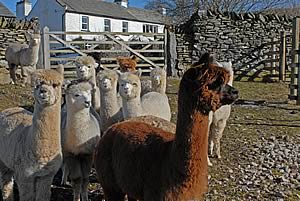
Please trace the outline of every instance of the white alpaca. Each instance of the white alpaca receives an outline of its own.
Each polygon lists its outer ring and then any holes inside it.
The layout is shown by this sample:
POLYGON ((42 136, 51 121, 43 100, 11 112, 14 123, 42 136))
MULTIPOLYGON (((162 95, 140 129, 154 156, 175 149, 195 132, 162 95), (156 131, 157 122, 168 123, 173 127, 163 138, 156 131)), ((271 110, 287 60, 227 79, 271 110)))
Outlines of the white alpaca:
POLYGON ((166 82, 167 75, 166 71, 162 68, 152 68, 150 72, 150 80, 141 80, 141 84, 142 88, 141 96, 142 96, 147 93, 153 91, 163 94, 167 93, 166 92, 166 82))
POLYGON ((86 81, 75 81, 68 85, 66 91, 66 117, 63 116, 62 131, 62 144, 64 164, 63 167, 64 174, 70 178, 73 190, 73 201, 88 201, 88 190, 89 176, 92 166, 94 147, 100 136, 100 129, 97 118, 90 112, 93 84, 86 81))
POLYGON ((151 115, 159 117, 164 119, 170 121, 171 117, 171 113, 169 104, 168 99, 166 95, 155 92, 150 92, 141 97, 140 98, 141 90, 141 83, 139 78, 137 75, 127 72, 120 75, 119 80, 119 92, 122 98, 122 107, 123 115, 124 119, 140 116, 147 115, 151 115))
POLYGON ((35 102, 33 114, 20 107, 6 109, 0 113, 0 172, 2 184, 1 185, 4 200, 13 200, 13 183, 12 176, 18 185, 20 201, 31 201, 38 200, 49 201, 51 193, 51 184, 54 176, 60 167, 62 162, 61 141, 61 134, 60 127, 61 121, 60 117, 61 109, 61 87, 63 80, 62 67, 59 72, 52 70, 39 70, 36 72, 34 94, 35 102))
POLYGON ((112 70, 106 69, 102 70, 104 71, 99 72, 97 79, 98 86, 100 89, 100 98, 101 102, 100 115, 101 123, 103 132, 104 131, 110 126, 113 124, 123 120, 123 116, 121 107, 122 103, 121 97, 118 95, 117 90, 118 76, 117 72, 112 70))
POLYGON ((92 82, 95 88, 93 91, 92 96, 92 105, 94 109, 98 112, 100 111, 100 93, 99 89, 96 84, 96 68, 98 67, 98 63, 96 63, 93 57, 89 56, 78 56, 75 62, 76 66, 77 79, 92 82))
MULTIPOLYGON (((215 155, 220 159, 221 158, 220 149, 220 141, 222 137, 224 129, 225 129, 227 121, 230 116, 231 109, 231 105, 224 105, 214 112, 211 111, 209 114, 209 144, 208 142, 209 150, 209 155, 213 156, 213 151, 215 151, 215 155)), ((232 86, 233 82, 234 72, 233 74, 232 63, 230 62, 214 62, 216 63, 221 67, 225 68, 229 73, 230 71, 230 79, 228 83, 228 85, 232 86)), ((213 165, 212 164, 208 158, 208 163, 211 167, 213 165)))
POLYGON ((9 66, 10 76, 12 80, 12 83, 15 84, 16 82, 16 71, 19 65, 20 67, 21 65, 21 73, 23 84, 25 84, 29 82, 29 78, 32 73, 32 71, 36 69, 36 65, 38 61, 39 48, 41 39, 40 34, 36 33, 34 34, 29 34, 29 45, 25 44, 13 44, 9 46, 6 50, 5 54, 5 58, 7 61, 9 66))

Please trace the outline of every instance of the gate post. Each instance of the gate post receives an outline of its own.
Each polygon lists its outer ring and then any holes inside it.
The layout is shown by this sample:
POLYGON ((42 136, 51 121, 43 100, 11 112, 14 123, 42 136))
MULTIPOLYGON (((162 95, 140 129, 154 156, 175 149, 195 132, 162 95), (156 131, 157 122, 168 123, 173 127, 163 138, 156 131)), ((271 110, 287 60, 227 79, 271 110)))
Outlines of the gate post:
POLYGON ((44 69, 50 69, 50 46, 49 41, 50 43, 49 34, 49 29, 46 25, 43 29, 42 35, 43 53, 44 69))
POLYGON ((280 38, 280 55, 279 72, 279 81, 285 81, 285 77, 286 61, 286 35, 285 31, 281 31, 280 38))

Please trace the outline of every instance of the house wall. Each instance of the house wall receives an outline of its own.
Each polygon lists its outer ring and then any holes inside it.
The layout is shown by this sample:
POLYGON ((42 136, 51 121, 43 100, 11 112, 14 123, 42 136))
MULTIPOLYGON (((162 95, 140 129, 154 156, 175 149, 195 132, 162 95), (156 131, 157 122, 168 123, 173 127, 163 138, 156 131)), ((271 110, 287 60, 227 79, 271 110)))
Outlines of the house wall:
MULTIPOLYGON (((68 32, 72 32, 70 31, 76 32, 81 31, 81 17, 84 16, 88 16, 89 18, 89 31, 92 32, 103 32, 104 30, 104 19, 110 19, 111 21, 111 32, 122 32, 122 23, 123 21, 128 22, 128 32, 138 32, 142 33, 143 31, 143 25, 146 24, 157 25, 158 27, 158 33, 163 33, 164 29, 164 25, 147 23, 140 22, 134 21, 124 20, 108 18, 95 16, 91 16, 74 13, 66 13, 65 17, 66 31, 68 32)), ((66 40, 72 40, 79 37, 78 35, 68 35, 66 40)), ((88 35, 82 35, 81 37, 85 39, 94 39, 95 37, 96 36, 88 35)), ((121 37, 125 40, 126 40, 130 37, 120 36, 121 37)), ((96 38, 101 40, 101 37, 96 38)))
POLYGON ((33 17, 38 17, 39 19, 41 29, 42 28, 46 26, 48 26, 51 31, 62 31, 63 29, 63 22, 64 8, 59 4, 55 1, 51 0, 37 0, 37 1, 27 18, 27 19, 31 19, 33 17))

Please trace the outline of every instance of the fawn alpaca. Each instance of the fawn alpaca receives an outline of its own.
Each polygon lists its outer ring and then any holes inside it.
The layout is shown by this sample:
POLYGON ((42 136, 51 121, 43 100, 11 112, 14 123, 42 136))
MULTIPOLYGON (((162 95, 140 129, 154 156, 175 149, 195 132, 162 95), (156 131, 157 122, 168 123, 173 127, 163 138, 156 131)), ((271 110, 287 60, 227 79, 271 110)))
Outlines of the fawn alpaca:
MULTIPOLYGON (((0 113, 0 179, 4 200, 13 200, 12 176, 18 185, 20 201, 35 201, 39 200, 50 201, 50 194, 51 184, 54 176, 60 167, 62 162, 61 139, 60 127, 61 123, 60 115, 61 111, 61 87, 63 80, 63 74, 52 70, 37 70, 34 92, 35 103, 33 114, 26 110, 19 107, 6 109, 0 113)), ((64 69, 60 68, 60 72, 64 69)))
POLYGON ((148 124, 136 122, 123 122, 116 124, 109 128, 103 138, 98 142, 95 153, 95 165, 98 177, 104 191, 106 201, 124 200, 125 193, 131 198, 146 201, 169 201, 200 200, 207 189, 207 175, 208 115, 211 110, 214 111, 222 105, 230 104, 239 97, 237 90, 227 84, 229 77, 229 73, 224 69, 209 63, 209 55, 205 54, 202 59, 204 64, 191 68, 185 72, 180 84, 178 95, 178 117, 175 136, 173 134, 152 126, 148 124))

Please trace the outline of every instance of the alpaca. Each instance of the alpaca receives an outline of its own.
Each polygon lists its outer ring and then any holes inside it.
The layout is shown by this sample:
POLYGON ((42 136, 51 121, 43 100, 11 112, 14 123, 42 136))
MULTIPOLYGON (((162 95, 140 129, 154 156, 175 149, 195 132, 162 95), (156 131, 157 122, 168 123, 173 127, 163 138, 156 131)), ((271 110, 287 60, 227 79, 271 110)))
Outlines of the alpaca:
POLYGON ((92 93, 92 105, 95 110, 99 113, 100 109, 100 93, 99 89, 96 84, 96 68, 98 67, 98 63, 96 63, 93 57, 89 56, 78 56, 75 62, 76 66, 77 79, 82 80, 89 81, 94 84, 95 88, 92 93))
POLYGON ((36 69, 36 65, 38 61, 39 48, 40 44, 41 38, 39 33, 35 33, 33 34, 29 34, 29 45, 25 44, 13 44, 8 47, 5 52, 5 58, 7 61, 9 66, 10 76, 12 80, 12 84, 16 84, 17 79, 16 78, 16 71, 19 65, 21 68, 22 83, 25 84, 29 82, 28 76, 29 78, 32 73, 32 71, 36 69))
POLYGON ((201 200, 203 195, 207 190, 208 177, 207 173, 208 115, 211 110, 216 111, 221 105, 230 104, 238 98, 238 91, 227 84, 229 78, 229 74, 226 70, 208 62, 208 54, 204 54, 202 59, 205 63, 188 69, 184 74, 180 84, 178 95, 178 117, 175 135, 145 123, 135 122, 122 122, 114 125, 109 128, 106 133, 97 144, 94 158, 97 175, 103 189, 106 201, 124 200, 124 195, 126 194, 131 198, 146 201, 168 201, 201 200))
POLYGON ((29 201, 38 200, 49 201, 51 193, 50 191, 53 178, 60 167, 62 162, 61 141, 61 134, 60 129, 61 121, 60 117, 61 107, 61 87, 63 80, 63 68, 59 68, 60 73, 54 70, 37 70, 35 74, 35 81, 34 94, 35 102, 33 114, 25 109, 19 107, 6 109, 0 113, 0 172, 2 184, 2 192, 4 200, 13 200, 13 177, 18 185, 20 201, 29 201))
MULTIPOLYGON (((231 109, 231 105, 224 105, 214 112, 211 111, 209 115, 209 138, 208 143, 209 149, 209 155, 213 155, 214 147, 216 156, 220 159, 221 158, 220 149, 220 141, 222 137, 224 129, 225 129, 227 121, 230 115, 231 109)), ((228 85, 232 86, 233 82, 234 75, 231 62, 219 62, 221 63, 216 62, 219 66, 225 68, 230 74, 230 78, 228 84, 228 85)), ((211 167, 213 165, 212 164, 208 158, 208 163, 211 167)))
POLYGON ((134 72, 136 71, 136 67, 138 59, 139 58, 134 55, 130 57, 117 57, 117 62, 120 67, 120 71, 123 72, 134 72))
POLYGON ((97 118, 90 112, 91 100, 91 93, 93 89, 93 84, 86 81, 80 81, 74 80, 67 86, 66 93, 66 116, 62 124, 62 141, 63 159, 64 163, 63 168, 64 175, 70 177, 74 195, 73 196, 73 201, 80 201, 81 196, 81 200, 88 201, 88 190, 89 176, 92 166, 92 155, 97 141, 100 136, 100 129, 97 118))
POLYGON ((132 121, 135 122, 143 122, 148 124, 154 127, 161 128, 161 129, 169 132, 174 134, 176 131, 176 124, 173 123, 164 119, 155 116, 149 115, 145 116, 140 116, 131 118, 125 121, 128 122, 132 121))
POLYGON ((142 89, 141 93, 141 97, 142 96, 147 93, 153 91, 163 94, 166 94, 166 82, 167 75, 166 71, 162 68, 152 68, 150 72, 150 80, 141 80, 142 89))
POLYGON ((97 79, 98 87, 100 88, 100 92, 101 96, 100 97, 101 102, 100 115, 102 130, 104 131, 110 126, 115 123, 123 120, 123 116, 121 108, 122 103, 120 97, 119 95, 118 97, 117 89, 118 75, 116 71, 107 69, 102 70, 104 71, 99 72, 97 79))
POLYGON ((122 98, 122 107, 123 115, 124 119, 126 119, 138 116, 149 115, 157 116, 170 121, 171 117, 171 112, 170 107, 167 96, 165 94, 161 94, 157 92, 150 92, 140 97, 141 91, 141 84, 140 80, 138 76, 129 72, 124 73, 120 74, 119 79, 119 91, 122 98))

